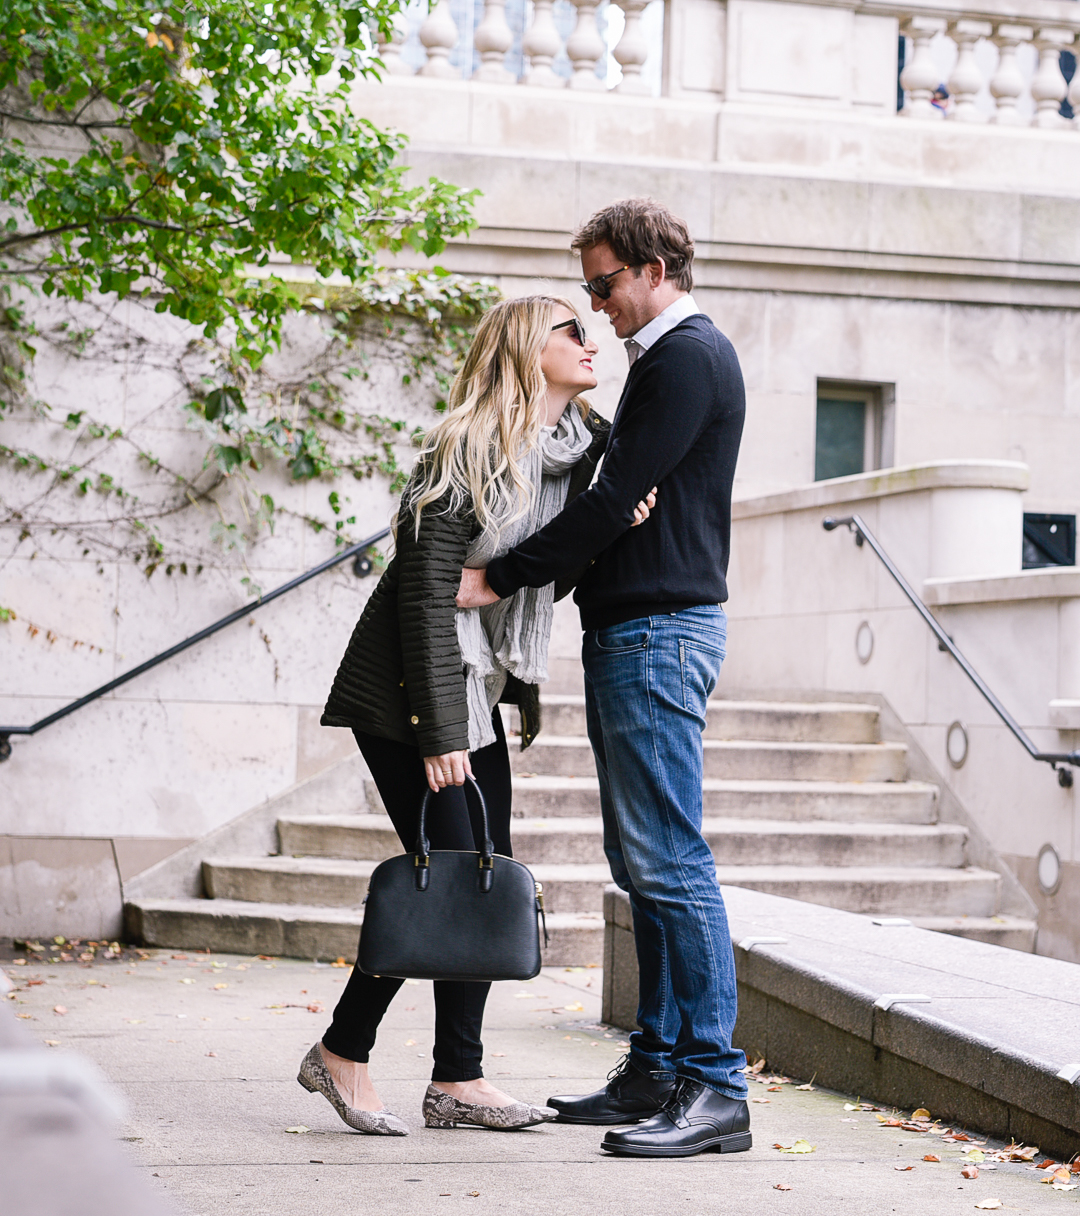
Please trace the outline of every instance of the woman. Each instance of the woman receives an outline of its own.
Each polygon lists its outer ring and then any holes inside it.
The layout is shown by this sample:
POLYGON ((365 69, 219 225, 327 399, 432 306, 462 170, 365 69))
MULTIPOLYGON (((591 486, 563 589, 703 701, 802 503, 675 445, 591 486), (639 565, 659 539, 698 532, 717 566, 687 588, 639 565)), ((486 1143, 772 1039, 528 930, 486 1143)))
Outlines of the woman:
MULTIPOLYGON (((352 729, 404 849, 414 849, 419 806, 426 786, 434 792, 427 827, 432 849, 474 850, 473 813, 461 787, 469 773, 484 793, 495 852, 510 856, 511 773, 498 702, 516 702, 521 712, 523 749, 539 731, 539 683, 547 679, 546 656, 555 588, 527 589, 486 609, 455 609, 462 565, 482 566, 541 527, 590 482, 611 429, 578 396, 597 383, 590 362, 598 347, 587 338, 579 316, 567 300, 537 296, 499 303, 482 318, 464 365, 451 389, 449 413, 428 433, 398 513, 395 555, 361 616, 337 675, 321 722, 352 729)), ((436 981, 434 1068, 423 1106, 426 1125, 444 1127, 466 1122, 504 1130, 554 1119, 556 1111, 516 1101, 482 1078, 480 1032, 489 983, 436 981)), ((308 1090, 322 1092, 349 1126, 370 1134, 407 1135, 405 1123, 385 1109, 368 1075, 368 1058, 381 1019, 402 980, 365 974, 354 968, 328 1031, 304 1058, 298 1079, 308 1090)), ((648 515, 648 505, 640 504, 638 523, 648 515)))

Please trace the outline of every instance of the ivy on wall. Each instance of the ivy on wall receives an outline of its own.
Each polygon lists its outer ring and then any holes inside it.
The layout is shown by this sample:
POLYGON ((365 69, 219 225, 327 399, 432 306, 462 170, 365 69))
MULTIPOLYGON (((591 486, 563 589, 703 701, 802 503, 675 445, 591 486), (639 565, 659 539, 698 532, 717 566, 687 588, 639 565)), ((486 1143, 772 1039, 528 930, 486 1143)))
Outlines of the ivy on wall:
POLYGON ((318 532, 329 531, 339 545, 352 543, 373 527, 350 511, 348 485, 378 475, 396 492, 404 483, 412 447, 427 418, 444 408, 449 381, 468 343, 473 323, 499 295, 493 284, 439 272, 383 271, 356 287, 306 287, 301 309, 308 314, 299 360, 268 358, 252 368, 223 337, 178 339, 166 330, 157 341, 146 339, 147 327, 124 320, 124 310, 83 303, 52 324, 20 322, 3 353, 9 380, 29 386, 24 347, 62 368, 64 380, 93 382, 135 347, 139 351, 135 383, 164 371, 176 389, 163 402, 139 401, 129 427, 87 409, 59 408, 25 390, 8 416, 36 444, 0 442, 0 531, 12 536, 7 552, 79 552, 84 558, 135 560, 146 573, 189 574, 211 561, 235 563, 252 595, 261 590, 246 568, 251 549, 284 516, 298 517, 318 532), (308 482, 325 488, 325 509, 298 510, 287 486, 308 482), (197 445, 177 445, 173 436, 182 427, 197 437, 197 445), (184 526, 191 515, 202 516, 202 528, 184 526), (25 361, 12 369, 13 352, 25 361), (100 311, 97 327, 86 321, 100 311))

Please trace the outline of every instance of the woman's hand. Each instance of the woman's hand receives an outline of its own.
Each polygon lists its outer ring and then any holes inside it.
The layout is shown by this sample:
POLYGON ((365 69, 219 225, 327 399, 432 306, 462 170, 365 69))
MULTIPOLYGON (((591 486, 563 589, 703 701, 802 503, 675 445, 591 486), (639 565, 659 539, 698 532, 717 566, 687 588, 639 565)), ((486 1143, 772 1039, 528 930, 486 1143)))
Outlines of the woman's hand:
POLYGON ((467 776, 473 777, 468 750, 457 750, 437 756, 424 757, 425 774, 429 785, 433 792, 437 792, 451 784, 459 786, 463 785, 467 776))
POLYGON ((631 526, 638 526, 649 518, 650 510, 655 507, 656 501, 657 487, 654 486, 652 490, 647 494, 645 499, 638 504, 634 513, 635 517, 634 522, 631 526))

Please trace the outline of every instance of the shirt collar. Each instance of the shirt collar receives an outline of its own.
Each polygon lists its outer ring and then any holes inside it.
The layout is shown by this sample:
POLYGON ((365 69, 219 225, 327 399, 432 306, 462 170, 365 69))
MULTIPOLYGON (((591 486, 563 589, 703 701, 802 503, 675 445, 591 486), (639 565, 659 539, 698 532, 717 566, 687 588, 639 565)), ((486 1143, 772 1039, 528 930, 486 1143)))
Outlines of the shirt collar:
POLYGON ((691 294, 680 297, 644 326, 626 342, 627 348, 631 355, 631 362, 636 354, 630 344, 635 343, 640 352, 647 351, 660 337, 689 317, 701 312, 691 294))

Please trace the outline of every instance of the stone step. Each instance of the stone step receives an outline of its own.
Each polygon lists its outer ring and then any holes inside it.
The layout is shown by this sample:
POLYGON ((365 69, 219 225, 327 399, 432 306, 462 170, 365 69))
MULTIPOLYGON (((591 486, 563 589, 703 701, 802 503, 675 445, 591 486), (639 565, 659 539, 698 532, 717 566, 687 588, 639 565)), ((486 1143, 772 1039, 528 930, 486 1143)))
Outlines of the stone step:
MULTIPOLYGON (((929 825, 760 820, 706 817, 701 827, 719 864, 747 865, 866 865, 963 866, 967 830, 958 825, 929 825)), ((287 861, 338 858, 374 862, 401 852, 401 846, 381 815, 282 820, 278 823, 283 858, 259 859, 279 868, 287 861)), ((564 817, 515 819, 512 832, 515 856, 529 865, 540 862, 585 864, 605 862, 600 817, 564 817)), ((222 860, 203 862, 208 891, 223 897, 227 892, 218 889, 222 860)), ((272 898, 259 894, 229 895, 230 898, 272 898)), ((260 889, 254 876, 252 889, 260 889)))
MULTIPOLYGON (((704 744, 704 776, 711 778, 856 782, 873 781, 903 781, 906 775, 907 749, 903 744, 889 742, 868 744, 815 742, 806 743, 705 739, 704 744)), ((514 772, 583 777, 596 775, 591 747, 585 736, 557 736, 544 733, 525 752, 511 751, 511 762, 514 772)))
POLYGON ((999 914, 987 917, 971 916, 911 916, 912 924, 917 927, 1001 946, 1028 953, 1035 952, 1038 928, 1037 921, 1019 917, 999 914))
MULTIPOLYGON (((816 703, 715 700, 709 701, 705 737, 725 740, 746 739, 789 742, 840 742, 871 743, 879 741, 879 709, 871 704, 820 702, 816 703)), ((549 694, 542 697, 543 732, 559 735, 586 735, 584 695, 561 695, 549 694)))
MULTIPOLYGON (((217 899, 141 899, 125 906, 126 929, 133 939, 157 947, 331 960, 341 957, 354 962, 363 912, 358 908, 336 908, 217 899)), ((542 951, 545 966, 581 966, 601 963, 603 955, 603 919, 597 916, 552 913, 546 916, 550 944, 542 951)))
MULTIPOLYGON (((728 817, 790 821, 823 820, 858 822, 931 824, 937 821, 937 786, 919 782, 853 782, 742 780, 707 778, 702 782, 705 814, 728 817)), ((597 778, 520 775, 513 777, 513 811, 515 818, 581 817, 597 814, 600 804, 597 778)))
POLYGON ((718 878, 722 884, 742 887, 849 911, 912 917, 916 908, 921 917, 990 917, 997 911, 1001 879, 996 872, 972 868, 965 869, 889 866, 856 867, 786 866, 724 866, 718 867, 718 878))

